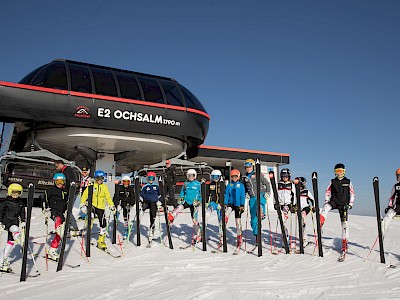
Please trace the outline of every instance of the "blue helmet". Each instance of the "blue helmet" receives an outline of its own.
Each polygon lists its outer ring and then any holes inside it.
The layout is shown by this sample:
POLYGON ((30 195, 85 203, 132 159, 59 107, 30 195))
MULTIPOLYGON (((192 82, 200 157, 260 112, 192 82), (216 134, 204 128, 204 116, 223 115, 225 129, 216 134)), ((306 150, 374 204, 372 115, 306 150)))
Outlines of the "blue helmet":
POLYGON ((66 178, 65 175, 61 173, 56 173, 55 175, 54 173, 53 180, 64 180, 65 182, 66 178))
POLYGON ((94 178, 96 179, 102 177, 104 179, 106 177, 106 173, 104 171, 100 170, 96 170, 94 174, 94 178))

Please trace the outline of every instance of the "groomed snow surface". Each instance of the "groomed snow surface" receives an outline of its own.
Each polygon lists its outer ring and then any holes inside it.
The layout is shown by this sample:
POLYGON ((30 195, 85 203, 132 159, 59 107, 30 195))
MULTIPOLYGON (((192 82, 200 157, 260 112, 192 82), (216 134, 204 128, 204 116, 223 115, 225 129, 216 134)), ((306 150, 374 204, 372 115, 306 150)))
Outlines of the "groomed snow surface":
MULTIPOLYGON (((210 220, 207 229, 207 252, 203 252, 201 243, 194 248, 180 249, 190 243, 193 232, 189 210, 178 216, 172 229, 174 250, 160 243, 160 239, 155 239, 151 248, 146 248, 147 242, 146 234, 149 222, 148 211, 142 216, 141 234, 142 246, 137 248, 135 225, 129 243, 123 244, 123 256, 115 259, 92 246, 89 262, 81 255, 81 237, 68 238, 66 250, 66 263, 81 265, 74 269, 65 266, 61 272, 56 272, 57 264, 50 261, 48 272, 44 255, 45 230, 44 218, 39 208, 33 208, 30 246, 34 253, 38 253, 36 260, 41 276, 34 278, 28 277, 26 282, 19 283, 19 273, 21 269, 21 259, 20 246, 15 246, 11 254, 11 265, 17 275, 0 273, 0 291, 1 299, 150 299, 351 299, 400 299, 400 268, 389 268, 389 264, 399 264, 400 256, 399 236, 400 224, 398 220, 393 220, 385 237, 386 265, 380 263, 379 248, 377 244, 369 257, 365 260, 377 235, 376 218, 349 215, 349 252, 344 262, 337 262, 341 245, 341 233, 339 215, 333 212, 329 214, 323 230, 323 243, 324 257, 318 257, 318 249, 316 249, 311 216, 308 216, 307 232, 310 243, 305 249, 305 255, 295 254, 287 255, 283 252, 277 255, 271 255, 270 250, 268 217, 263 222, 263 257, 257 257, 257 249, 252 255, 244 252, 244 241, 240 255, 232 255, 236 241, 234 215, 230 217, 227 227, 228 253, 210 253, 217 248, 218 230, 216 215, 210 220)), ((246 228, 246 211, 242 217, 242 221, 247 250, 252 249, 254 242, 249 221, 246 228)), ((160 219, 156 219, 156 237, 159 236, 159 224, 163 229, 162 236, 164 240, 165 232, 164 214, 160 212, 160 219)), ((277 217, 275 212, 269 212, 272 232, 276 231, 277 217)), ((120 245, 111 245, 111 240, 107 239, 109 250, 116 254, 120 253, 120 245)), ((28 259, 28 274, 35 275, 35 270, 32 260, 28 259)), ((6 244, 6 234, 2 233, 1 248, 6 244)), ((121 237, 123 227, 121 215, 118 230, 121 237)), ((292 217, 292 230, 294 234, 296 216, 292 217)), ((280 249, 280 230, 278 227, 278 238, 277 245, 280 249)), ((96 221, 92 232, 98 232, 96 221)), ((78 226, 83 227, 85 222, 80 221, 78 226)), ((98 237, 94 233, 93 242, 98 237)))

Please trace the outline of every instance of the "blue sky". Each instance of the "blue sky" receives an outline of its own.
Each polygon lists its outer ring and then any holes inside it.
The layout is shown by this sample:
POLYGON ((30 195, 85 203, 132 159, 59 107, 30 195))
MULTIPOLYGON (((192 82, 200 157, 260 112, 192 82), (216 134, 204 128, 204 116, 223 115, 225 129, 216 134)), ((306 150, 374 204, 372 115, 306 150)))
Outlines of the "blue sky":
POLYGON ((186 1, 182 0, 162 1, 0 1, 0 25, 2 29, 0 52, 0 80, 17 82, 33 69, 56 58, 64 58, 174 78, 187 87, 200 99, 211 116, 210 128, 206 144, 287 153, 291 154, 290 168, 294 176, 303 176, 310 182, 311 171, 318 171, 320 180, 320 201, 333 172, 334 165, 340 161, 347 166, 347 175, 353 182, 356 192, 355 214, 374 214, 372 179, 375 175, 380 177, 382 206, 386 206, 391 187, 395 182, 394 172, 400 166, 398 133, 399 129, 400 45, 400 2, 396 1, 186 1))

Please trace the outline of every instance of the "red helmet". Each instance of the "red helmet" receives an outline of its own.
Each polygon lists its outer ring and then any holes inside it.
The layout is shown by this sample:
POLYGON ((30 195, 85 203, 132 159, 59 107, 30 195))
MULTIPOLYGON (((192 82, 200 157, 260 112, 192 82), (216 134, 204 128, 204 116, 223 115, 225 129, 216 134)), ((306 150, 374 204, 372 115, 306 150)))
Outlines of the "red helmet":
POLYGON ((156 177, 156 173, 152 171, 151 171, 147 173, 147 177, 154 177, 155 178, 156 177))
POLYGON ((231 170, 230 175, 231 178, 234 176, 240 177, 240 171, 236 169, 232 169, 234 170, 231 170))

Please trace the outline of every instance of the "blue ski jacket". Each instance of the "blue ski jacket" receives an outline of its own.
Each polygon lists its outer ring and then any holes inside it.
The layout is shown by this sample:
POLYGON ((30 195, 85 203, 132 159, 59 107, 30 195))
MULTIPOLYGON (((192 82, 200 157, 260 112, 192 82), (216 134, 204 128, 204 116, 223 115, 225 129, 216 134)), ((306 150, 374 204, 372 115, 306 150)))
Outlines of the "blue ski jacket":
POLYGON ((185 181, 182 187, 180 194, 180 198, 183 198, 187 204, 192 205, 195 200, 200 201, 202 201, 201 192, 201 185, 199 181, 195 180, 191 181, 185 181))
POLYGON ((225 195, 225 202, 227 205, 240 206, 244 206, 245 204, 245 189, 244 185, 240 181, 236 182, 231 181, 227 186, 226 188, 225 195))
POLYGON ((161 197, 159 186, 153 182, 152 184, 148 183, 142 187, 142 189, 140 193, 140 200, 145 201, 153 202, 157 202, 161 197))

